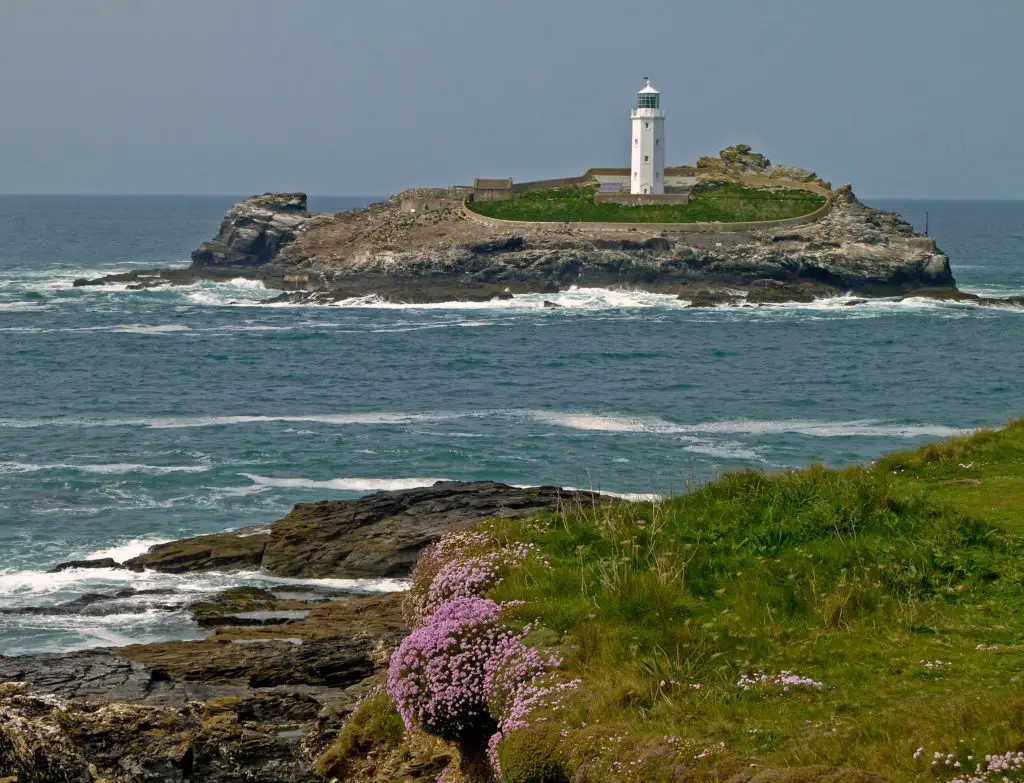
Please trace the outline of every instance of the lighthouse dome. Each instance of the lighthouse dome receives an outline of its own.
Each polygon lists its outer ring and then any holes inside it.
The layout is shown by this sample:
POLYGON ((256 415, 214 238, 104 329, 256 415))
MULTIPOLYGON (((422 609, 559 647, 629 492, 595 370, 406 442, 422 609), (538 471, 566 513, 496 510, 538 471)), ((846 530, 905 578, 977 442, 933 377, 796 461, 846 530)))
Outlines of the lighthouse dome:
POLYGON ((642 109, 646 108, 657 109, 660 107, 660 92, 652 86, 649 79, 645 77, 645 86, 638 92, 637 103, 637 108, 642 109))

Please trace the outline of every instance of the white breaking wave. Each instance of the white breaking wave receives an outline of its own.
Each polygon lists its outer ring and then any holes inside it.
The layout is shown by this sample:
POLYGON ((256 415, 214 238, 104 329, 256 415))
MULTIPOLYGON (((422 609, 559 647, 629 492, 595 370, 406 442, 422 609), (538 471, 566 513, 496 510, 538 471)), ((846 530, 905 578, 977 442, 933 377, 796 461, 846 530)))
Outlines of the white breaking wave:
POLYGON ((164 334, 191 331, 190 327, 180 324, 164 324, 158 325, 131 324, 127 325, 121 325, 110 328, 109 331, 122 333, 141 334, 164 334))
POLYGON ((72 470, 85 473, 102 474, 116 474, 139 473, 154 475, 161 475, 178 472, 198 473, 210 470, 211 466, 206 465, 188 466, 158 466, 130 463, 120 463, 81 465, 63 463, 45 464, 40 464, 13 462, 0 462, 0 474, 7 473, 43 472, 61 470, 72 470))
MULTIPOLYGON (((68 569, 57 573, 48 573, 36 570, 0 571, 0 607, 43 605, 69 599, 86 592, 111 591, 128 587, 138 590, 169 589, 176 592, 159 596, 162 603, 185 603, 195 599, 195 594, 214 592, 237 586, 278 586, 284 584, 321 585, 362 592, 387 592, 406 589, 409 583, 399 579, 295 579, 270 576, 259 571, 171 574, 148 571, 136 572, 123 569, 68 569)), ((90 556, 136 555, 145 552, 157 539, 140 539, 94 552, 90 556)), ((137 600, 147 600, 143 595, 137 600)))
POLYGON ((927 424, 922 425, 893 423, 874 420, 834 421, 796 420, 733 420, 692 424, 677 424, 655 417, 624 417, 583 413, 541 411, 523 411, 527 417, 542 422, 575 430, 639 433, 674 434, 697 434, 701 433, 753 435, 776 434, 797 434, 818 437, 848 437, 853 436, 876 437, 950 437, 968 433, 972 430, 927 424))
POLYGON ((185 298, 196 304, 208 306, 249 306, 258 305, 260 301, 275 293, 267 288, 262 281, 245 278, 235 278, 225 282, 213 282, 205 281, 176 289, 185 292, 185 298))
POLYGON ((130 426, 147 427, 157 429, 220 426, 270 422, 309 423, 321 423, 339 425, 401 425, 422 422, 441 421, 469 416, 474 413, 441 412, 427 413, 381 413, 285 415, 240 415, 185 417, 163 417, 124 419, 82 419, 78 418, 60 419, 0 419, 0 427, 17 428, 32 428, 46 426, 107 427, 130 426))
POLYGON ((34 302, 17 301, 13 302, 0 302, 0 312, 24 312, 41 311, 53 309, 53 306, 48 304, 41 304, 34 302))
POLYGON ((358 425, 375 426, 422 424, 473 418, 501 418, 526 419, 573 430, 676 435, 724 434, 746 435, 797 434, 815 437, 950 437, 968 433, 972 430, 934 424, 911 424, 868 419, 845 421, 795 420, 733 420, 678 424, 656 417, 635 417, 606 414, 541 410, 472 410, 411 413, 372 412, 366 413, 287 415, 241 415, 120 419, 0 419, 0 428, 29 428, 49 426, 106 427, 129 426, 163 429, 237 425, 276 422, 299 423, 318 423, 342 426, 358 425))
POLYGON ((122 563, 132 558, 146 553, 153 546, 165 543, 172 539, 166 538, 136 538, 102 549, 96 550, 87 554, 84 559, 100 559, 111 558, 117 562, 122 563))
POLYGON ((447 481, 450 479, 438 478, 412 478, 390 479, 346 478, 323 480, 316 480, 304 478, 286 478, 266 477, 248 473, 241 474, 258 486, 268 488, 323 489, 329 489, 345 491, 391 491, 431 486, 440 481, 447 481))

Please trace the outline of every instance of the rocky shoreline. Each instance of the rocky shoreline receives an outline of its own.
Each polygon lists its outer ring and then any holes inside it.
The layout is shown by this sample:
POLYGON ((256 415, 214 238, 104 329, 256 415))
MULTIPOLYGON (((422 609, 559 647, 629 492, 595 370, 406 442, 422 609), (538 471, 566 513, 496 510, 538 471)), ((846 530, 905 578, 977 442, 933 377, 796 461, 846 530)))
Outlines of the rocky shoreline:
POLYGON ((469 220, 460 203, 449 200, 433 211, 410 213, 401 207, 420 193, 414 189, 366 207, 331 215, 309 213, 305 193, 270 193, 248 198, 229 209, 216 236, 192 253, 192 265, 183 269, 149 269, 74 281, 76 286, 119 285, 135 290, 246 277, 282 292, 264 302, 328 304, 370 296, 392 302, 486 301, 525 294, 556 293, 573 286, 634 289, 677 296, 696 306, 798 302, 827 296, 959 298, 982 304, 1020 304, 972 297, 957 290, 948 259, 931 238, 920 236, 900 215, 864 206, 848 184, 831 191, 832 210, 817 222, 779 230, 643 234, 642 227, 622 233, 584 229, 568 224, 502 229, 469 220))
MULTIPOLYGON (((52 569, 121 567, 179 573, 260 569, 281 579, 273 589, 237 587, 187 606, 188 614, 211 635, 202 640, 153 643, 66 653, 0 657, 0 780, 27 783, 116 781, 122 783, 177 780, 294 782, 319 781, 314 762, 334 738, 353 707, 380 679, 392 649, 407 632, 401 613, 401 593, 359 595, 303 579, 400 578, 408 576, 421 550, 443 536, 494 518, 519 518, 569 507, 616 501, 591 493, 549 487, 517 488, 491 482, 440 482, 430 487, 374 494, 360 499, 301 504, 276 523, 153 546, 146 554, 121 564, 105 561, 61 563, 52 569)), ((81 613, 116 612, 119 601, 139 596, 121 593, 89 594, 62 605, 8 611, 81 613)), ((160 606, 161 595, 146 596, 160 606)), ((406 780, 420 779, 412 768, 406 780)), ((428 765, 423 774, 439 772, 428 765)))

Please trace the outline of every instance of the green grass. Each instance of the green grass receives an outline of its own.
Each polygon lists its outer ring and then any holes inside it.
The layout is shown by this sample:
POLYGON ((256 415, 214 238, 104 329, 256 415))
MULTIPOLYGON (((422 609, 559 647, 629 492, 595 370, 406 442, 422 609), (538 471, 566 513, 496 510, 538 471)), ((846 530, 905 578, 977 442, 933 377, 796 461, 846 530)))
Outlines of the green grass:
MULTIPOLYGON (((669 501, 579 509, 545 521, 492 523, 502 536, 535 543, 551 565, 532 564, 511 572, 494 598, 527 602, 516 611, 523 622, 540 621, 539 636, 563 650, 568 675, 581 677, 584 684, 564 707, 533 732, 559 731, 559 742, 528 737, 528 747, 555 747, 569 773, 586 760, 594 780, 726 779, 740 770, 773 770, 771 780, 797 779, 783 769, 844 767, 879 774, 891 780, 949 780, 953 772, 933 776, 929 757, 937 751, 980 757, 1024 746, 1024 422, 887 458, 872 466, 831 471, 819 467, 777 475, 741 472, 669 501), (822 690, 742 691, 736 684, 740 674, 786 670, 823 682, 822 690), (693 770, 681 778, 678 751, 680 747, 693 770), (922 665, 927 661, 950 662, 934 670, 922 665), (922 746, 928 759, 912 756, 922 746)), ((510 778, 517 767, 516 742, 510 742, 510 778)), ((536 762, 535 752, 518 756, 536 762)))
POLYGON ((594 201, 595 186, 572 186, 524 192, 516 199, 507 201, 471 202, 469 208, 482 215, 501 219, 522 221, 671 223, 680 222, 739 222, 783 219, 805 215, 821 207, 826 202, 823 197, 805 190, 762 190, 727 183, 716 185, 699 185, 687 204, 629 207, 612 204, 599 204, 594 201))

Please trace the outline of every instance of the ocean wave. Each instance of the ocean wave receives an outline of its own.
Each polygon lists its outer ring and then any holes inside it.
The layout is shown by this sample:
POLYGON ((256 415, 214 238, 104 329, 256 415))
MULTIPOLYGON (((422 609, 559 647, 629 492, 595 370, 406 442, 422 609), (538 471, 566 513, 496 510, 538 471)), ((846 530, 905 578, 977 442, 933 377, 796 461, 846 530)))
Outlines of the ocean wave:
POLYGON ((191 328, 182 324, 164 324, 156 325, 134 324, 111 326, 108 331, 123 333, 140 334, 164 334, 191 331, 191 328))
POLYGON ((0 312, 30 312, 50 310, 54 308, 52 304, 41 304, 37 302, 23 301, 14 301, 12 302, 0 302, 0 312))
POLYGON ((838 421, 796 420, 732 420, 687 424, 677 424, 655 417, 631 417, 537 410, 522 412, 529 418, 552 425, 584 431, 593 431, 687 435, 702 433, 750 435, 795 434, 817 437, 950 437, 966 434, 971 430, 933 424, 908 424, 869 420, 838 421))
POLYGON ((166 542, 172 539, 164 537, 157 538, 149 537, 147 538, 135 538, 90 552, 83 558, 89 560, 111 558, 117 562, 122 563, 137 556, 144 554, 152 547, 166 542))
POLYGON ((133 426, 164 429, 221 426, 273 422, 306 423, 319 423, 339 425, 402 425, 421 422, 443 421, 474 414, 441 412, 423 413, 402 413, 373 412, 369 413, 339 414, 275 415, 227 415, 188 417, 160 417, 127 419, 81 418, 23 419, 0 419, 0 428, 32 428, 48 426, 107 427, 133 426))
POLYGON ((431 486, 437 482, 450 480, 442 478, 412 478, 390 479, 342 478, 323 480, 316 480, 304 478, 289 478, 267 477, 249 473, 242 473, 241 475, 249 479, 257 486, 268 488, 321 489, 330 489, 344 491, 392 491, 431 486))
POLYGON ((273 293, 262 281, 240 277, 226 281, 218 282, 204 281, 188 286, 182 286, 172 290, 183 293, 186 300, 198 305, 224 307, 255 306, 273 293))
POLYGON ((139 473, 154 475, 162 475, 179 472, 196 473, 208 471, 212 467, 208 465, 176 466, 160 466, 130 463, 89 464, 81 465, 63 463, 41 464, 14 462, 0 462, 0 474, 7 473, 20 473, 68 470, 86 473, 116 475, 120 474, 139 473))
POLYGON ((796 434, 817 437, 950 437, 965 434, 971 430, 936 424, 903 423, 869 419, 832 421, 810 420, 727 420, 681 424, 653 416, 628 416, 569 411, 500 409, 421 412, 414 413, 392 412, 286 415, 228 415, 185 417, 152 417, 128 419, 0 419, 0 428, 29 428, 50 426, 105 427, 131 426, 158 429, 190 428, 282 422, 291 423, 317 423, 341 426, 398 426, 444 422, 462 419, 484 419, 489 418, 524 419, 573 430, 674 435, 735 434, 741 435, 796 434))
MULTIPOLYGON (((159 596, 160 602, 167 604, 191 602, 200 594, 215 592, 238 586, 268 587, 286 585, 325 586, 365 593, 405 590, 408 586, 407 581, 399 579, 297 579, 271 576, 260 571, 214 572, 171 574, 146 570, 140 572, 112 569, 69 569, 55 573, 36 570, 0 571, 0 607, 38 606, 51 605, 90 592, 114 591, 125 588, 140 590, 164 589, 172 591, 159 596)), ((138 555, 146 551, 150 545, 164 540, 142 538, 98 550, 88 556, 138 555)), ((140 601, 150 600, 144 595, 136 598, 140 601)))

